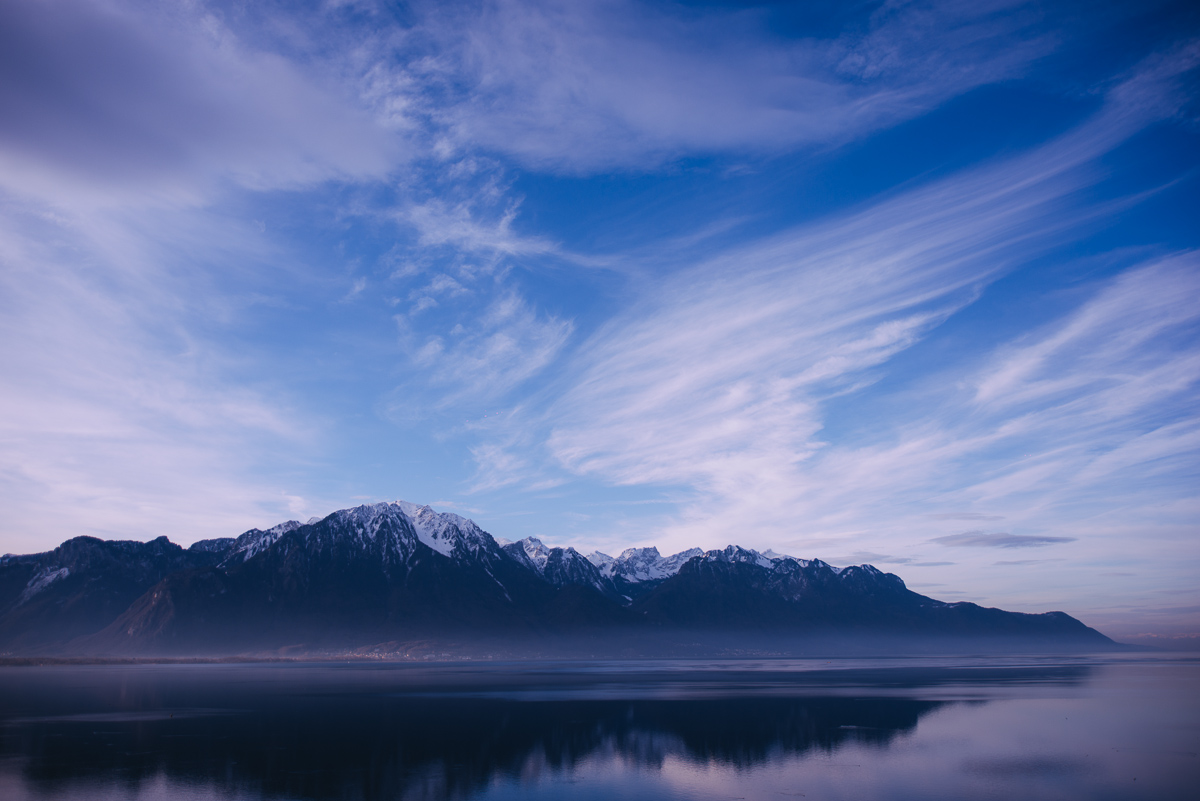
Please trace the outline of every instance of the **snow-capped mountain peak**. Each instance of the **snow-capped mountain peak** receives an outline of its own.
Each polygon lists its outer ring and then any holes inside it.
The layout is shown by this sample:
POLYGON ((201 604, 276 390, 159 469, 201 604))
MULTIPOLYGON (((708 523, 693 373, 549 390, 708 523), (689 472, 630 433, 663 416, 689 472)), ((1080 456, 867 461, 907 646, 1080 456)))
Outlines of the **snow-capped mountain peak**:
POLYGON ((729 545, 725 549, 708 551, 703 554, 704 559, 713 561, 734 562, 753 564, 768 569, 773 569, 774 561, 769 557, 752 549, 748 549, 733 545, 729 545))
POLYGON ((607 566, 611 565, 615 561, 614 557, 608 555, 596 550, 585 556, 586 559, 603 572, 607 566))
POLYGON ((552 585, 561 587, 566 584, 578 584, 592 586, 604 593, 614 593, 611 584, 590 561, 572 547, 548 547, 540 539, 531 536, 516 542, 507 543, 501 547, 511 557, 535 572, 552 585))
POLYGON ((299 530, 304 541, 314 545, 318 543, 348 543, 387 555, 387 561, 405 562, 413 554, 418 541, 440 554, 457 559, 475 556, 485 553, 495 555, 498 549, 493 539, 472 521, 451 513, 438 513, 431 508, 403 501, 371 503, 337 511, 323 517, 312 517, 306 525, 291 520, 266 530, 253 529, 237 538, 221 563, 229 565, 247 561, 270 548, 286 534, 299 530))
POLYGON ((392 541, 378 544, 389 546, 405 558, 413 552, 413 539, 443 555, 457 559, 485 553, 494 553, 497 547, 494 540, 473 522, 452 513, 439 513, 427 505, 419 505, 400 500, 365 505, 333 513, 320 521, 320 526, 337 525, 343 532, 364 542, 377 542, 382 534, 392 541))
POLYGON ((546 564, 550 557, 552 549, 548 547, 540 540, 531 536, 520 541, 523 550, 532 563, 538 566, 540 572, 544 572, 546 564))
POLYGON ((596 552, 587 558, 600 569, 600 573, 606 577, 630 583, 637 583, 649 581, 660 581, 676 574, 681 566, 691 558, 702 555, 703 551, 698 548, 690 549, 664 558, 655 546, 641 548, 628 548, 615 558, 596 552))
MULTIPOLYGON (((585 557, 573 548, 550 546, 533 535, 515 542, 495 539, 472 521, 452 513, 435 511, 432 507, 399 500, 364 505, 338 511, 305 524, 290 520, 266 530, 252 529, 234 540, 220 564, 228 566, 247 561, 268 550, 292 531, 309 548, 351 548, 375 555, 393 567, 407 564, 419 550, 418 542, 437 553, 461 563, 480 563, 490 576, 497 560, 511 559, 554 586, 577 585, 592 586, 610 597, 631 600, 677 574, 690 559, 745 564, 789 575, 796 569, 826 572, 857 582, 881 573, 867 565, 856 568, 835 568, 819 560, 804 560, 770 550, 763 552, 735 545, 707 551, 694 548, 664 557, 655 546, 627 548, 617 558, 595 550, 585 557)), ((198 550, 224 551, 224 543, 213 542, 198 550)))

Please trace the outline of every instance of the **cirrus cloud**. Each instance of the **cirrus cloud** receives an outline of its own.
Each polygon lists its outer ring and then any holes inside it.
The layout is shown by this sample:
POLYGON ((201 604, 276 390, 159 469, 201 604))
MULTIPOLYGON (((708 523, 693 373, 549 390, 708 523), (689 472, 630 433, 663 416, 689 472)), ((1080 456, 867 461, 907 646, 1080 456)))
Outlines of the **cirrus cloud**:
POLYGON ((945 546, 960 547, 1014 548, 1040 547, 1055 544, 1074 542, 1078 538, 1040 535, 1018 535, 1001 532, 970 531, 931 539, 930 542, 945 546))

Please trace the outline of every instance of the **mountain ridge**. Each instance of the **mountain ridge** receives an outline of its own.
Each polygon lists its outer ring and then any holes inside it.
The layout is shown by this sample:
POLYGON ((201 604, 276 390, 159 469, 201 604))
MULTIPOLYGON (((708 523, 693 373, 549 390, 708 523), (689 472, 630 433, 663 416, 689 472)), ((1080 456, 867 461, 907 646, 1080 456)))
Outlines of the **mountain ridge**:
POLYGON ((248 653, 280 649, 352 649, 382 642, 429 640, 535 642, 541 648, 572 639, 606 639, 653 651, 669 640, 703 639, 716 644, 740 642, 752 634, 764 643, 777 644, 821 636, 884 635, 895 638, 982 637, 1037 640, 1045 647, 1110 647, 1112 641, 1062 612, 1030 615, 932 599, 909 590, 900 577, 867 565, 835 568, 822 561, 760 552, 735 545, 707 551, 694 548, 664 557, 654 548, 630 548, 617 557, 546 545, 538 538, 501 542, 467 518, 402 501, 354 506, 305 523, 290 520, 266 530, 252 529, 235 538, 204 540, 184 549, 163 537, 144 543, 75 538, 44 554, 0 557, 0 652, 124 654, 149 653, 248 653))

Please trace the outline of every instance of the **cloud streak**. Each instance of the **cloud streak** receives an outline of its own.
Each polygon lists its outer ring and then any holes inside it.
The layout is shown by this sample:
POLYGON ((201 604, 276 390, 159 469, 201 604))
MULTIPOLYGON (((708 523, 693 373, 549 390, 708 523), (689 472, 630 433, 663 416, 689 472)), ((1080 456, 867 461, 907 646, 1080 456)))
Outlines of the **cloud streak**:
MULTIPOLYGON (((1009 549, 1016 548, 1041 547, 1054 544, 1073 542, 1078 538, 1040 535, 1017 535, 1001 532, 973 531, 933 538, 930 542, 952 547, 976 547, 1009 549)), ((1006 564, 1022 564, 1017 562, 1005 563, 1006 564)))
POLYGON ((453 406, 468 397, 476 404, 489 402, 503 395, 541 370, 555 358, 570 336, 573 327, 570 321, 538 313, 517 293, 509 292, 494 299, 470 327, 458 326, 445 336, 429 336, 422 341, 414 339, 410 356, 414 365, 424 373, 422 378, 446 389, 438 402, 441 407, 453 406))
POLYGON ((821 434, 831 407, 874 382, 890 359, 919 342, 1013 266, 1058 244, 1100 210, 1075 206, 1065 200, 1094 179, 1087 165, 1141 127, 1174 112, 1178 74, 1194 67, 1194 51, 1149 64, 1110 94, 1109 102, 1092 120, 1020 158, 936 182, 850 215, 809 226, 724 254, 666 279, 623 315, 600 330, 576 357, 582 366, 547 413, 549 454, 568 471, 618 484, 687 488, 701 498, 661 535, 667 547, 698 540, 721 545, 731 532, 748 528, 773 538, 788 530, 795 543, 848 536, 909 505, 921 495, 972 514, 988 514, 993 501, 1034 491, 1068 466, 1061 448, 1080 448, 1107 425, 1114 438, 1104 457, 1088 458, 1069 485, 1081 492, 1089 476, 1154 459, 1183 458, 1197 421, 1186 414, 1171 437, 1146 429, 1142 446, 1128 428, 1140 408, 1160 408, 1163 398, 1193 385, 1195 352, 1181 345, 1196 320, 1194 255, 1131 270, 1079 310, 1062 328, 1003 352, 978 375, 942 376, 941 381, 974 382, 974 395, 953 391, 934 419, 926 405, 887 434, 892 441, 829 444, 821 434), (1057 453, 1039 445, 1030 461, 989 464, 1002 448, 1048 430, 1058 431, 1057 453), (1037 397, 1037 409, 1021 404, 1037 397))
POLYGON ((406 147, 396 136, 378 126, 366 113, 283 58, 246 47, 218 18, 199 7, 175 7, 148 14, 144 5, 78 0, 4 3, 0 11, 0 130, 0 182, 11 190, 60 204, 196 203, 207 199, 226 182, 256 189, 293 188, 327 180, 382 177, 402 161, 406 147))
POLYGON ((771 32, 769 15, 763 11, 710 9, 687 12, 636 2, 519 2, 500 0, 428 18, 421 30, 439 43, 440 58, 419 62, 426 78, 438 74, 448 86, 466 86, 436 117, 457 147, 481 146, 511 155, 530 166, 583 172, 609 167, 646 167, 681 155, 726 152, 767 152, 846 141, 912 117, 974 87, 1015 76, 1055 44, 1035 30, 1040 14, 1025 2, 886 4, 861 25, 850 24, 834 35, 787 41, 771 32))
MULTIPOLYGON (((147 539, 168 533, 177 542, 235 533, 250 520, 268 522, 297 504, 277 483, 252 476, 256 462, 305 449, 315 436, 314 425, 264 382, 237 381, 241 360, 201 332, 200 321, 220 311, 190 273, 117 220, 95 219, 90 227, 73 230, 57 221, 13 213, 10 204, 0 223, 0 369, 8 378, 0 398, 0 497, 6 509, 6 548, 17 551, 47 548, 46 537, 81 535, 147 539), (250 445, 260 454, 253 460, 245 455, 250 445)), ((155 215, 154 221, 168 241, 214 239, 196 218, 168 233, 163 228, 182 225, 173 215, 155 215)), ((221 226, 223 246, 230 246, 231 229, 221 226)), ((191 258, 207 257, 196 247, 191 258)))

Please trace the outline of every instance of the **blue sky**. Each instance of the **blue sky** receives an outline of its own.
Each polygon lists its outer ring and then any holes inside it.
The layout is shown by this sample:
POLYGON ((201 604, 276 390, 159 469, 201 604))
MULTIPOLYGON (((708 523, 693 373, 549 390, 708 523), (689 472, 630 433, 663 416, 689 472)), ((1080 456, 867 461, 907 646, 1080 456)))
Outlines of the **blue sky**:
POLYGON ((5 511, 0 550, 27 553, 78 535, 188 542, 399 497, 470 516, 496 535, 608 551, 653 543, 665 552, 734 543, 838 563, 874 562, 931 596, 1027 610, 1063 609, 1115 635, 1200 636, 1200 403, 1200 15, 1186 3, 936 2, 763 4, 590 2, 382 3, 157 3, 18 0, 0 5, 0 495, 5 511))

